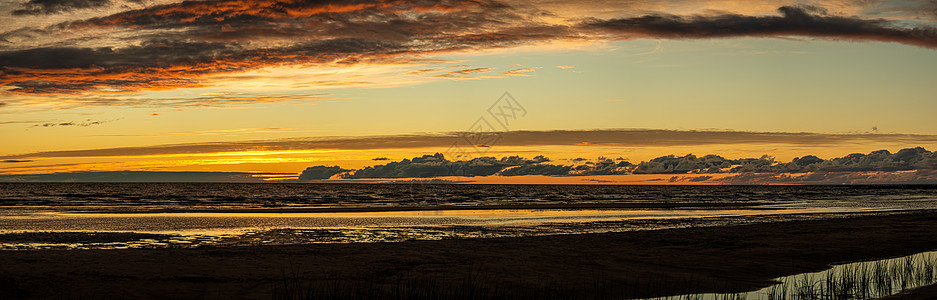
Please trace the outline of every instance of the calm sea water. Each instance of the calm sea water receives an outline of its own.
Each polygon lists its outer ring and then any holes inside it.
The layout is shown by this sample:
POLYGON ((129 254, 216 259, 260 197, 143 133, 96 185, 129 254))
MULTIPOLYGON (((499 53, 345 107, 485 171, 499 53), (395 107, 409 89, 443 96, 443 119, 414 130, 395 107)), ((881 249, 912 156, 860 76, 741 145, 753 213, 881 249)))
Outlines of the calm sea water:
POLYGON ((937 186, 930 185, 910 186, 617 186, 595 185, 464 185, 442 184, 283 184, 221 183, 0 183, 0 207, 7 208, 26 207, 51 210, 79 209, 83 210, 151 208, 189 209, 194 208, 344 207, 422 206, 433 205, 503 205, 526 204, 693 203, 761 203, 792 206, 807 205, 826 207, 837 206, 880 208, 884 207, 901 208, 929 207, 931 200, 937 199, 937 186))
POLYGON ((785 220, 840 217, 858 214, 896 213, 900 211, 937 208, 937 186, 615 186, 593 185, 460 185, 438 184, 308 184, 174 183, 0 183, 0 249, 161 247, 168 246, 279 244, 389 241, 607 232, 700 226, 712 226, 785 220))

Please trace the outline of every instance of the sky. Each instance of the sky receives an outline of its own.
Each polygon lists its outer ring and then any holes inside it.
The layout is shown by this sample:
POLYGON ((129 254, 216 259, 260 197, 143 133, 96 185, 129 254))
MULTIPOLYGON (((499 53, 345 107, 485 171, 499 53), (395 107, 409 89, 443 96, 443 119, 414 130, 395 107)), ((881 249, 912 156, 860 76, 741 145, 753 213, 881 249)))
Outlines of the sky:
POLYGON ((343 1, 243 0, 201 1, 147 0, 3 0, 0 4, 0 176, 0 180, 67 179, 102 174, 154 174, 161 180, 193 180, 191 174, 205 174, 205 180, 228 180, 233 177, 262 180, 295 180, 308 167, 337 166, 344 171, 332 180, 352 180, 357 170, 441 152, 449 162, 487 157, 548 157, 530 163, 573 167, 610 159, 633 164, 606 175, 560 174, 504 176, 504 172, 468 178, 434 175, 444 180, 492 183, 762 183, 766 175, 776 183, 934 183, 932 152, 918 152, 913 161, 887 162, 870 167, 831 168, 834 159, 881 150, 896 154, 907 147, 937 150, 937 100, 937 2, 864 0, 762 1, 711 0, 461 1, 343 1), (701 172, 634 174, 634 167, 665 155, 702 157, 711 154, 730 159, 772 157, 775 165, 812 155, 828 162, 798 169, 760 169, 761 177, 729 170, 695 181, 680 179, 701 172))

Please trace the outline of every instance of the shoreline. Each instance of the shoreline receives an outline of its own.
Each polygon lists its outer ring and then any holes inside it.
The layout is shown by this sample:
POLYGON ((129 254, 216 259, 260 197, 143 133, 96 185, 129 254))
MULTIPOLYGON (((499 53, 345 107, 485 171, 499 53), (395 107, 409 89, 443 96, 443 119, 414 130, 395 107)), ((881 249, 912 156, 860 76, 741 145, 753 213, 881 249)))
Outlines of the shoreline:
MULTIPOLYGON (((742 203, 736 202, 713 203, 676 202, 672 203, 603 203, 571 204, 545 204, 469 205, 412 206, 359 207, 277 208, 223 208, 201 209, 148 209, 126 210, 104 210, 98 211, 92 210, 64 211, 68 213, 81 214, 140 214, 163 213, 292 213, 333 213, 356 212, 394 212, 452 210, 456 211, 467 210, 520 210, 524 209, 541 210, 560 209, 564 210, 613 209, 667 209, 690 208, 736 208, 740 209, 753 208, 757 206, 776 204, 765 202, 742 203)), ((759 208, 757 209, 772 210, 780 210, 784 208, 759 208)))
POLYGON ((0 298, 54 298, 83 295, 96 297, 113 293, 122 297, 160 298, 165 290, 180 298, 206 298, 240 296, 256 299, 270 299, 278 285, 295 281, 311 287, 337 282, 352 284, 368 282, 382 286, 414 282, 433 282, 444 287, 462 286, 467 278, 484 277, 482 288, 499 290, 503 294, 530 295, 544 286, 557 295, 578 295, 584 298, 606 293, 628 297, 649 297, 681 294, 689 292, 736 292, 764 287, 775 277, 822 270, 831 264, 894 257, 937 249, 937 211, 923 211, 899 214, 711 227, 698 227, 627 232, 471 239, 425 240, 390 243, 366 243, 215 247, 111 250, 49 250, 1 251, 0 260, 5 272, 0 277, 0 298), (39 289, 43 283, 54 282, 51 287, 39 289), (605 288, 596 288, 598 282, 605 288))

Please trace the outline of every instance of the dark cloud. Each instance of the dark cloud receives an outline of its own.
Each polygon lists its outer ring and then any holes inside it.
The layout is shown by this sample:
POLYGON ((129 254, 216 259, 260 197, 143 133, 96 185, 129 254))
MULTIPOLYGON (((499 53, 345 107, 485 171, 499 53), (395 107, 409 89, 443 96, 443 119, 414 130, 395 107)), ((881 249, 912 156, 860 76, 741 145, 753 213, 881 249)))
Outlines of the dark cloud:
POLYGON ((704 182, 713 178, 713 176, 674 176, 667 180, 671 183, 686 182, 704 182))
MULTIPOLYGON (((680 157, 672 155, 659 157, 636 165, 625 161, 618 161, 603 157, 578 165, 559 165, 546 163, 550 160, 540 155, 533 160, 515 156, 498 158, 492 157, 482 157, 464 161, 449 161, 440 153, 360 169, 341 175, 346 179, 402 178, 429 178, 447 176, 523 176, 530 175, 553 176, 582 176, 648 174, 680 174, 759 173, 788 174, 787 177, 773 175, 768 177, 786 178, 794 176, 803 180, 814 180, 809 177, 795 174, 816 172, 825 173, 847 172, 851 173, 937 170, 937 153, 919 147, 903 149, 893 155, 886 150, 875 151, 868 155, 852 154, 845 157, 824 160, 812 155, 795 158, 790 163, 776 163, 774 158, 766 155, 759 158, 727 159, 716 155, 696 156, 692 154, 680 157)), ((310 173, 329 171, 314 179, 324 179, 346 171, 337 167, 318 166, 307 169, 310 173)), ((706 182, 715 178, 710 175, 698 176, 672 176, 669 182, 706 182)), ((732 177, 748 180, 755 177, 739 175, 732 177)))
POLYGON ((465 176, 469 177, 494 175, 506 168, 538 163, 537 162, 516 156, 505 157, 498 159, 491 157, 481 157, 466 161, 449 161, 443 154, 437 153, 433 155, 427 155, 381 165, 370 166, 342 176, 347 179, 372 178, 428 178, 446 176, 465 176))
POLYGON ((0 175, 0 182, 263 182, 263 178, 258 175, 269 175, 286 176, 295 174, 269 173, 218 172, 170 172, 148 171, 107 171, 101 172, 90 171, 86 172, 72 172, 45 174, 21 175, 0 175))
POLYGON ((504 176, 521 176, 530 175, 553 176, 564 176, 568 175, 572 169, 572 166, 557 165, 549 164, 526 164, 519 166, 503 170, 499 175, 504 176))
MULTIPOLYGON (((338 63, 349 64, 387 61, 433 53, 508 46, 532 40, 552 39, 564 34, 563 27, 547 26, 530 22, 508 6, 489 1, 353 1, 349 2, 268 0, 264 1, 224 0, 220 1, 188 1, 129 11, 113 15, 56 25, 56 31, 146 29, 153 33, 137 37, 138 45, 100 48, 46 47, 0 52, 0 85, 15 87, 10 91, 24 93, 67 93, 110 90, 126 91, 201 86, 203 76, 272 66, 338 63)), ((451 73, 455 76, 467 73, 451 73)))
POLYGON ((301 181, 317 180, 328 179, 333 176, 340 173, 344 172, 351 171, 337 166, 327 166, 321 165, 319 166, 309 167, 304 170, 300 175, 298 179, 301 181))
POLYGON ((601 157, 594 161, 585 162, 585 164, 576 166, 572 168, 568 175, 579 176, 602 175, 620 175, 629 174, 633 168, 632 164, 626 161, 615 162, 614 160, 603 157, 601 157))
MULTIPOLYGON (((752 144, 778 144, 820 146, 832 146, 853 143, 936 144, 937 136, 931 135, 896 134, 830 134, 808 133, 778 133, 731 131, 694 131, 621 129, 617 130, 514 131, 504 132, 498 146, 592 145, 630 147, 649 147, 752 144)), ((16 159, 46 157, 94 157, 210 153, 221 152, 291 150, 315 150, 332 149, 343 150, 406 149, 447 149, 456 140, 462 140, 462 133, 453 133, 350 137, 299 138, 286 140, 266 140, 223 142, 178 144, 153 146, 41 152, 15 155, 0 156, 0 159, 16 159)))
POLYGON ((19 40, 27 40, 35 38, 41 36, 49 34, 49 32, 45 30, 33 27, 27 27, 29 26, 1 33, 0 34, 0 43, 5 43, 14 44, 14 41, 19 40))
POLYGON ((20 163, 31 162, 34 160, 20 160, 8 159, 6 160, 0 160, 0 163, 20 163))
POLYGON ((73 25, 117 26, 141 28, 182 28, 221 29, 219 25, 229 25, 236 28, 266 28, 309 29, 305 27, 290 27, 307 23, 312 28, 326 29, 319 32, 331 32, 340 28, 346 33, 354 33, 365 28, 377 30, 374 34, 393 31, 393 28, 413 26, 420 26, 420 22, 405 22, 413 19, 400 17, 408 13, 418 15, 424 22, 421 28, 430 28, 435 25, 440 31, 460 30, 466 26, 478 26, 475 19, 484 18, 485 11, 496 17, 507 7, 503 4, 491 1, 464 0, 422 1, 372 0, 343 1, 339 2, 331 1, 255 0, 219 0, 215 1, 187 1, 128 11, 108 16, 78 22, 73 25), (396 21, 397 26, 383 29, 374 27, 356 27, 361 24, 370 24, 389 21, 396 21), (464 18, 460 20, 448 17, 454 15, 464 18), (452 21, 447 23, 439 20, 452 21))
POLYGON ((931 152, 921 147, 903 149, 894 154, 885 149, 865 154, 854 153, 843 157, 825 160, 813 155, 798 157, 787 163, 778 163, 771 157, 767 155, 757 158, 728 159, 715 155, 707 155, 703 157, 697 157, 691 154, 680 157, 672 155, 659 157, 639 164, 633 170, 633 174, 677 174, 700 173, 795 173, 818 172, 886 172, 937 169, 937 152, 931 152))
POLYGON ((533 175, 556 176, 595 175, 602 172, 603 168, 590 166, 584 169, 576 169, 570 166, 548 164, 549 159, 541 155, 531 159, 515 156, 503 157, 499 159, 494 157, 481 157, 468 160, 449 161, 443 154, 437 153, 433 155, 427 155, 390 163, 367 167, 342 176, 347 179, 374 178, 427 178, 447 176, 462 176, 469 177, 498 175, 503 176, 514 176, 533 175))
MULTIPOLYGON (((633 171, 634 174, 684 174, 692 172, 697 173, 720 173, 724 169, 730 168, 734 165, 742 164, 743 160, 728 160, 720 156, 714 155, 707 155, 703 157, 698 157, 691 154, 681 157, 677 157, 673 155, 663 156, 638 164, 633 171)), ((769 162, 766 157, 765 161, 769 162)))
POLYGON ((912 172, 828 172, 824 171, 805 173, 745 173, 712 180, 713 183, 742 185, 763 184, 833 184, 837 185, 846 184, 937 184, 937 170, 919 170, 912 172))
POLYGON ((930 27, 903 27, 883 19, 866 19, 826 15, 822 10, 805 6, 785 6, 778 9, 780 16, 749 16, 734 14, 728 14, 712 16, 682 16, 658 14, 639 17, 602 20, 595 19, 585 22, 583 26, 613 34, 623 39, 640 38, 693 39, 711 38, 799 36, 842 40, 895 42, 922 47, 937 48, 937 29, 930 27))
POLYGON ((0 84, 15 87, 10 91, 17 92, 39 94, 70 93, 103 89, 107 88, 125 91, 157 87, 165 88, 191 86, 197 86, 198 82, 193 76, 239 70, 244 68, 228 62, 244 59, 232 56, 244 55, 250 57, 252 53, 238 52, 237 45, 228 45, 223 43, 161 40, 151 40, 136 46, 117 48, 80 48, 60 47, 38 48, 15 51, 0 52, 0 84))
POLYGON ((388 158, 384 157, 375 157, 377 158, 372 158, 372 160, 377 161, 382 161, 389 160, 388 158))
POLYGON ((812 155, 796 158, 792 162, 773 165, 761 164, 755 167, 733 169, 734 172, 786 172, 790 173, 819 171, 824 172, 843 172, 898 171, 932 169, 937 169, 937 152, 931 152, 921 147, 902 149, 893 154, 886 150, 875 151, 868 154, 855 153, 839 158, 824 160, 812 155))
POLYGON ((0 102, 0 107, 3 107, 8 105, 8 104, 4 102, 0 102))
MULTIPOLYGON (((105 36, 87 38, 111 42, 105 48, 68 47, 62 42, 0 52, 0 86, 8 87, 11 92, 34 94, 57 94, 131 91, 205 86, 212 84, 203 77, 267 67, 374 63, 411 60, 425 55, 499 48, 554 40, 619 38, 668 38, 673 39, 760 36, 768 37, 799 36, 844 40, 887 41, 932 48, 937 47, 937 30, 929 27, 910 28, 893 21, 826 15, 820 10, 803 7, 780 7, 778 16, 751 16, 730 14, 707 16, 650 15, 633 18, 568 20, 560 25, 538 20, 555 15, 532 4, 508 3, 491 0, 429 0, 419 1, 367 0, 361 1, 220 0, 216 1, 186 1, 126 11, 112 15, 63 23, 43 29, 25 28, 4 33, 0 41, 66 36, 78 31, 132 33, 116 42, 105 36)), ((60 11, 59 7, 79 8, 106 4, 108 0, 31 0, 32 5, 44 8, 36 11, 60 11)), ((486 68, 446 71, 436 77, 462 79, 492 70, 486 68)), ((496 77, 524 75, 534 69, 517 69, 490 75, 496 77)))
POLYGON ((19 8, 12 11, 12 15, 46 15, 67 12, 77 9, 97 8, 110 5, 110 0, 29 0, 19 8))
POLYGON ((80 48, 60 47, 38 48, 0 53, 0 65, 9 68, 53 69, 90 68, 96 67, 109 68, 127 68, 154 67, 158 65, 167 65, 192 64, 201 61, 209 61, 217 56, 222 55, 224 49, 229 48, 227 44, 212 42, 189 42, 162 40, 152 40, 141 45, 114 49, 110 48, 80 48))

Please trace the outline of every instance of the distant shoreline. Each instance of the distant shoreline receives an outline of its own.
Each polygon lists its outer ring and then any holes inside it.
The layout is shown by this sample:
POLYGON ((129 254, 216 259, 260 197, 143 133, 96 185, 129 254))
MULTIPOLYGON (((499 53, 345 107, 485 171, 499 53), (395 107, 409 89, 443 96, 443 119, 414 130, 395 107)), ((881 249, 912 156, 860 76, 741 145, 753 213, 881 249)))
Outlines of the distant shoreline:
MULTIPOLYGON (((474 206, 466 205, 420 206, 357 207, 288 208, 242 208, 192 209, 149 209, 88 211, 84 210, 68 211, 68 213, 119 214, 181 213, 331 213, 354 212, 384 212, 462 210, 515 210, 530 209, 537 210, 560 209, 568 210, 585 209, 666 209, 689 208, 738 208, 743 209, 763 205, 776 204, 767 202, 739 203, 706 203, 676 202, 674 203, 622 203, 568 204, 529 204, 507 205, 478 205, 474 206)), ((768 210, 784 208, 758 208, 768 210)))

